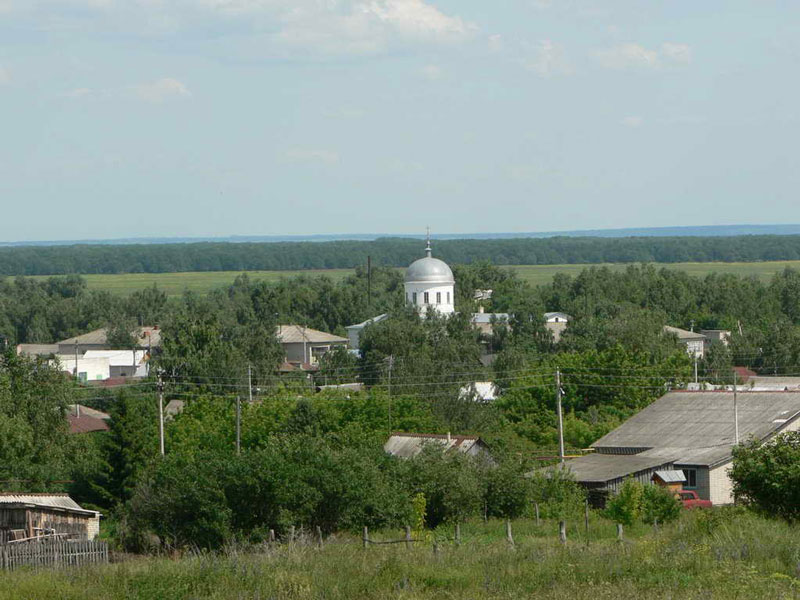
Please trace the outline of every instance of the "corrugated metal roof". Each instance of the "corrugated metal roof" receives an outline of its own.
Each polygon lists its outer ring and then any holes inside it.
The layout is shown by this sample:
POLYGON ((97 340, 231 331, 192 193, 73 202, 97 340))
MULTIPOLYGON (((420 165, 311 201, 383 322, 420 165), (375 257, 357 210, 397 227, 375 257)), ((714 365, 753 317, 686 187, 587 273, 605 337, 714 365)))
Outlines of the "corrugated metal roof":
POLYGON ((346 326, 346 330, 359 330, 363 329, 367 326, 376 323, 380 322, 388 318, 388 313, 384 313, 377 316, 366 320, 360 323, 348 326, 346 326))
MULTIPOLYGON (((621 452, 625 449, 638 449, 640 457, 670 459, 678 464, 712 465, 729 457, 734 440, 735 431, 733 407, 733 392, 671 392, 660 398, 592 445, 601 452, 621 452)), ((800 416, 800 393, 788 392, 739 392, 738 397, 738 418, 740 442, 752 437, 763 439, 779 431, 790 421, 800 416)))
POLYGON ((426 445, 438 445, 445 451, 454 449, 469 454, 477 446, 485 449, 485 444, 476 436, 459 436, 440 434, 394 433, 390 437, 384 446, 384 451, 400 458, 410 458, 420 454, 426 445))
POLYGON ((38 493, 30 493, 26 494, 9 492, 0 492, 0 504, 26 504, 52 508, 96 514, 96 511, 90 511, 82 508, 70 497, 66 494, 38 493))
POLYGON ((593 453, 565 462, 565 469, 569 470, 578 482, 591 483, 603 483, 654 468, 668 466, 671 461, 666 461, 662 458, 644 457, 640 455, 618 455, 593 453))
POLYGON ((280 343, 347 343, 349 339, 325 332, 309 328, 296 325, 279 325, 276 329, 276 334, 280 343))
POLYGON ((686 477, 682 470, 659 470, 654 474, 657 476, 665 483, 679 483, 686 482, 686 477))
POLYGON ((46 356, 58 353, 58 344, 17 344, 17 354, 29 356, 46 356))

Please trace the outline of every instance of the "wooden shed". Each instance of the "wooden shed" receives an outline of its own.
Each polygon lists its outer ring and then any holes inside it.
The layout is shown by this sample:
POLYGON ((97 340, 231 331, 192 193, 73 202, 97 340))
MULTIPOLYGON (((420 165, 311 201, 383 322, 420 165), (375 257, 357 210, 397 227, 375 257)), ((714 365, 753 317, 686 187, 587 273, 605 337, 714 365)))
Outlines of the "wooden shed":
POLYGON ((683 490, 683 486, 686 482, 686 476, 682 470, 659 470, 654 473, 652 477, 652 482, 657 485, 667 488, 670 492, 677 493, 683 490))
POLYGON ((56 536, 74 540, 90 541, 95 539, 99 532, 100 512, 83 509, 71 498, 66 494, 50 494, 0 492, 0 544, 8 541, 50 536, 56 536))

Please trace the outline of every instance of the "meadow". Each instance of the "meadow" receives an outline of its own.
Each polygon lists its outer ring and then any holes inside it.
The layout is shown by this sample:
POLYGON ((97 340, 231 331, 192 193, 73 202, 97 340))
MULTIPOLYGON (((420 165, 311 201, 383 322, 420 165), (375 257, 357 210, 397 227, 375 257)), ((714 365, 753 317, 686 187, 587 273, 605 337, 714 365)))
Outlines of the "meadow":
MULTIPOLYGON (((242 272, 234 271, 211 271, 205 272, 149 273, 114 274, 110 275, 95 274, 83 275, 90 289, 102 290, 121 295, 129 295, 137 290, 155 285, 170 296, 177 296, 186 291, 204 293, 212 289, 229 285, 242 272)), ((788 267, 800 270, 800 261, 772 261, 774 262, 690 263, 661 263, 656 266, 684 271, 694 276, 704 276, 710 273, 729 273, 741 276, 754 276, 766 282, 776 273, 788 267)), ((616 271, 626 269, 626 264, 589 265, 585 264, 563 264, 559 265, 518 265, 503 267, 514 271, 523 279, 534 285, 548 284, 556 273, 576 275, 590 266, 606 266, 616 271)), ((248 276, 254 280, 277 281, 281 279, 304 275, 313 277, 323 275, 338 281, 353 273, 353 269, 328 269, 323 270, 267 271, 248 271, 248 276)), ((46 276, 38 276, 33 279, 46 279, 46 276)))
MULTIPOLYGON (((365 599, 489 598, 498 599, 539 598, 580 600, 677 599, 796 599, 800 590, 800 530, 782 522, 763 519, 741 511, 714 510, 683 514, 678 522, 657 529, 640 524, 627 531, 625 541, 617 541, 614 523, 592 515, 588 540, 579 521, 571 530, 567 544, 558 542, 556 522, 514 521, 515 546, 505 541, 503 522, 491 520, 464 525, 460 546, 449 540, 453 530, 443 527, 410 550, 403 543, 362 548, 358 535, 341 534, 328 538, 321 549, 313 541, 248 549, 229 549, 218 554, 196 553, 170 557, 134 557, 112 565, 67 570, 18 570, 3 575, 0 600, 23 598, 71 600, 87 599, 210 599, 214 600, 365 599), (434 552, 433 539, 438 535, 439 542, 434 552)), ((403 537, 397 532, 383 532, 383 537, 403 537)))

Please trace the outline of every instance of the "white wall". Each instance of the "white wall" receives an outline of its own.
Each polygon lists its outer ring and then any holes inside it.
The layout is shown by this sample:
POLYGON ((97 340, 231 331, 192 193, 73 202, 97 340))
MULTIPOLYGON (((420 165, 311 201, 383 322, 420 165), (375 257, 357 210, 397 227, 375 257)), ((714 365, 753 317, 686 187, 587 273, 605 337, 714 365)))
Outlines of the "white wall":
POLYGON ((406 300, 409 304, 413 302, 413 293, 417 294, 416 304, 423 313, 430 309, 435 310, 443 314, 450 314, 455 312, 454 303, 455 299, 454 289, 453 285, 434 285, 422 283, 405 283, 406 300), (429 295, 429 303, 426 305, 424 301, 424 295, 426 291, 429 295), (436 304, 436 294, 441 293, 441 304, 436 304), (446 302, 449 294, 450 302, 446 302))

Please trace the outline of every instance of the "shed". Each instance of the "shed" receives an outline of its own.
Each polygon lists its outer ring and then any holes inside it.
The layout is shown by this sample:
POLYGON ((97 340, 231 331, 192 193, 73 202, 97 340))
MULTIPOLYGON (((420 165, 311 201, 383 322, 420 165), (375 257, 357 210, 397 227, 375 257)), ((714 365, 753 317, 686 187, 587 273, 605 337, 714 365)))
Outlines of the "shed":
POLYGON ((84 509, 66 494, 0 492, 0 543, 16 539, 23 539, 55 534, 70 539, 86 541, 94 540, 99 532, 100 512, 84 509))
POLYGON ((660 470, 655 472, 652 478, 652 482, 663 487, 666 487, 669 491, 677 493, 682 490, 683 485, 686 481, 686 476, 682 470, 660 470))

